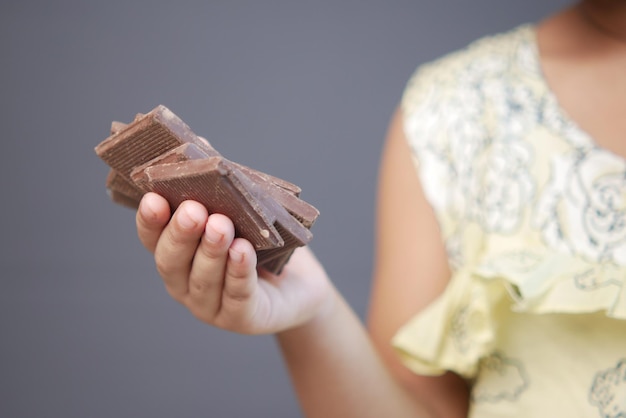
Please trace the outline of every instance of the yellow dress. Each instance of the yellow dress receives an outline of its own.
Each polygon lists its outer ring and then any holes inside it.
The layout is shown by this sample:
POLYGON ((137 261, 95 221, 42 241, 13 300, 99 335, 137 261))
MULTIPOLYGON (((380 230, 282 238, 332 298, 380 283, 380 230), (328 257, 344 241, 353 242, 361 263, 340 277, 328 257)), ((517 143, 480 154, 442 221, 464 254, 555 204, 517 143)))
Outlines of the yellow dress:
POLYGON ((626 160, 600 147, 563 112, 541 74, 533 25, 523 25, 509 32, 477 40, 466 48, 419 67, 407 85, 403 99, 405 130, 426 196, 438 218, 454 275, 444 293, 437 300, 401 328, 392 341, 406 365, 417 373, 435 375, 451 369, 472 382, 470 417, 626 417, 626 197, 626 160))

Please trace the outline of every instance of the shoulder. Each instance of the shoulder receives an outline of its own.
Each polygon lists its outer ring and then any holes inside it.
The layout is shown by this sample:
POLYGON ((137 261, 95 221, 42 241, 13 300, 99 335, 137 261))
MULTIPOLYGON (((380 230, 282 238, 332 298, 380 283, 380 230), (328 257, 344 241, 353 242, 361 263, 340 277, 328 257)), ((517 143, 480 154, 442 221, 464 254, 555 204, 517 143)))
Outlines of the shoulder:
MULTIPOLYGON (((532 84, 536 80, 534 30, 532 25, 523 25, 506 32, 481 38, 465 47, 419 67, 408 83, 402 100, 403 126, 405 137, 417 167, 420 181, 426 198, 435 211, 452 260, 462 258, 452 255, 459 244, 449 238, 456 235, 460 224, 471 218, 486 215, 480 203, 485 166, 490 158, 498 157, 496 144, 519 145, 511 138, 520 138, 519 131, 536 121, 537 105, 532 84)), ((456 266, 461 262, 451 261, 456 266)))
POLYGON ((474 41, 463 48, 449 53, 429 62, 420 65, 411 76, 405 88, 402 99, 402 109, 405 116, 414 115, 426 106, 437 105, 444 101, 453 100, 470 92, 479 90, 490 79, 500 78, 510 72, 511 64, 523 60, 531 61, 524 54, 529 55, 528 46, 534 47, 534 26, 526 23, 506 32, 486 36, 474 41))

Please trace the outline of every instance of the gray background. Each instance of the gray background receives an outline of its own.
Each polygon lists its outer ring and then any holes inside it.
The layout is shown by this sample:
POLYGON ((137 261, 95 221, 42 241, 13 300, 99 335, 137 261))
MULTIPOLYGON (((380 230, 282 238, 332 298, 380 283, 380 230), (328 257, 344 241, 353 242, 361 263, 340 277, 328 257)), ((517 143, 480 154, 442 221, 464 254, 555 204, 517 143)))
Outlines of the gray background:
POLYGON ((92 148, 107 136, 111 120, 127 121, 161 103, 169 107, 227 157, 299 184, 303 189, 302 197, 321 209, 312 246, 339 288, 362 317, 366 311, 372 255, 375 186, 378 158, 387 123, 407 79, 417 65, 462 46, 478 37, 536 19, 569 3, 565 0, 504 1, 500 0, 276 1, 113 1, 91 2, 4 1, 0 5, 0 79, 2 140, 0 242, 0 417, 296 417, 301 415, 272 338, 239 336, 204 326, 167 297, 149 256, 136 239, 133 211, 109 203, 103 184, 108 169, 95 155, 92 148))

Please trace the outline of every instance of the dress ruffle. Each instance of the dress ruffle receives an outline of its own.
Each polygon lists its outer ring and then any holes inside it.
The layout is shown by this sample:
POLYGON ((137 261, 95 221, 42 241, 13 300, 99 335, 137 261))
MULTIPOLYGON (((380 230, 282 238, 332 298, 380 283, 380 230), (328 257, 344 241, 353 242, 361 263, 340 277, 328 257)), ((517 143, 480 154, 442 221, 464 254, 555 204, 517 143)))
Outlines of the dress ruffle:
POLYGON ((482 257, 479 261, 456 271, 443 294, 426 309, 402 327, 394 337, 393 344, 407 367, 420 374, 437 375, 449 370, 471 379, 476 375, 481 359, 488 357, 494 350, 498 329, 509 315, 518 313, 531 314, 582 314, 603 311, 609 318, 626 319, 626 297, 625 293, 626 267, 610 263, 591 263, 574 256, 557 252, 535 253, 523 250, 482 257))

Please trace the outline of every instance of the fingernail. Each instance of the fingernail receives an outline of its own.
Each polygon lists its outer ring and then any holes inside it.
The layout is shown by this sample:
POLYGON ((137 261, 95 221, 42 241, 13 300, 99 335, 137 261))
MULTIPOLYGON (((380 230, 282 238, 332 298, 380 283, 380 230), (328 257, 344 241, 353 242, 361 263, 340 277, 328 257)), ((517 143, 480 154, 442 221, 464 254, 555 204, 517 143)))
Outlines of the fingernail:
POLYGON ((156 217, 156 213, 151 206, 149 202, 150 198, 145 198, 141 200, 139 209, 143 218, 147 220, 154 220, 156 217))
POLYGON ((232 261, 236 263, 238 263, 242 262, 244 256, 243 253, 240 252, 232 248, 230 248, 229 251, 229 255, 232 261))
POLYGON ((180 226, 184 229, 190 230, 196 227, 200 221, 200 217, 197 212, 187 207, 184 207, 180 214, 178 219, 180 226))
POLYGON ((208 223, 205 229, 205 234, 206 238, 210 243, 215 244, 216 244, 222 240, 223 236, 223 234, 214 229, 210 224, 211 223, 208 223))

